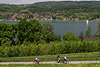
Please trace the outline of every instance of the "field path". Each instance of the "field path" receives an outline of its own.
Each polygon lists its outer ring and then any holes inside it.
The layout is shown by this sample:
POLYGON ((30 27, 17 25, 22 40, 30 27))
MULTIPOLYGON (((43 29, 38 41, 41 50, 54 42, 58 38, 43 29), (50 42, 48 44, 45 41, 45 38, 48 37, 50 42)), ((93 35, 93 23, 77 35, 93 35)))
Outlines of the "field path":
MULTIPOLYGON (((88 63, 100 63, 100 61, 72 61, 68 63, 71 64, 80 64, 83 63, 81 64, 88 63)), ((36 63, 30 62, 0 62, 0 66, 2 64, 34 64, 36 63)), ((57 62, 40 62, 40 64, 57 64, 57 62)))

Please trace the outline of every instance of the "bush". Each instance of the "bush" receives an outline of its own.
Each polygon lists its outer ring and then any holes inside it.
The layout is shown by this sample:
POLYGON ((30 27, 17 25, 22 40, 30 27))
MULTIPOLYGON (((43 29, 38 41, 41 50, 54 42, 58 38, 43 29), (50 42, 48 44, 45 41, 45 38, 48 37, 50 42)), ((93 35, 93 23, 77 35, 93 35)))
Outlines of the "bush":
POLYGON ((57 41, 53 42, 47 43, 42 43, 38 45, 37 45, 34 43, 29 43, 28 45, 22 44, 23 45, 9 46, 4 46, 6 45, 0 46, 0 57, 7 57, 22 56, 31 56, 35 55, 33 56, 40 55, 48 55, 59 54, 74 53, 89 52, 96 52, 100 51, 100 42, 98 41, 57 41))
POLYGON ((63 36, 63 40, 71 41, 72 40, 79 40, 79 37, 78 36, 74 36, 76 35, 72 32, 68 32, 63 36))

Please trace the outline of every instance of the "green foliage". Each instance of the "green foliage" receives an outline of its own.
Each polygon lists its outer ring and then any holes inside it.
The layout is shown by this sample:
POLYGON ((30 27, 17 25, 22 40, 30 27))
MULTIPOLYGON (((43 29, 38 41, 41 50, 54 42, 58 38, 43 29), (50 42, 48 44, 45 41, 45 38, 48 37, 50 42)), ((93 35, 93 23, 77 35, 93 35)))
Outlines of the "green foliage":
POLYGON ((60 40, 60 36, 58 35, 52 34, 54 33, 47 31, 42 32, 43 35, 42 38, 44 40, 47 42, 58 40, 60 40))
POLYGON ((50 22, 46 22, 42 24, 43 28, 43 30, 46 30, 50 32, 53 32, 53 24, 48 23, 50 22))
POLYGON ((88 28, 86 31, 85 36, 87 37, 91 36, 91 27, 89 25, 88 28))
POLYGON ((100 22, 98 22, 97 29, 96 36, 100 37, 100 22))
POLYGON ((63 36, 63 40, 71 41, 72 40, 79 40, 79 36, 78 38, 73 32, 68 32, 63 36))
POLYGON ((19 44, 21 44, 25 41, 24 40, 31 42, 38 41, 42 38, 40 37, 41 35, 41 31, 42 27, 40 23, 39 25, 39 22, 36 20, 26 21, 26 19, 21 20, 18 24, 17 33, 17 40, 19 44))
POLYGON ((84 39, 84 35, 83 32, 80 32, 79 37, 81 41, 84 39))
POLYGON ((38 44, 42 42, 43 41, 48 42, 58 40, 60 40, 60 36, 58 35, 56 35, 52 32, 53 26, 49 23, 40 24, 39 21, 35 20, 31 19, 33 20, 28 21, 25 19, 20 19, 20 22, 17 24, 2 24, 1 22, 0 27, 0 45, 5 44, 9 45, 13 45, 18 44, 16 45, 20 44, 24 44, 23 43, 27 45, 29 43, 30 43, 34 42, 38 44))
MULTIPOLYGON (((81 41, 80 42, 79 37, 75 36, 75 34, 71 32, 66 33, 63 37, 63 40, 65 41, 58 41, 61 39, 59 35, 56 35, 52 32, 51 27, 51 25, 48 29, 48 25, 46 30, 45 28, 44 30, 43 25, 42 25, 38 22, 40 21, 34 20, 27 21, 26 19, 21 19, 19 23, 17 24, 0 24, 0 56, 2 57, 6 57, 23 56, 41 55, 58 54, 74 53, 87 52, 99 52, 100 50, 100 44, 99 40, 93 41, 83 41, 85 40, 81 41), (47 42, 49 43, 46 43, 47 42)), ((88 33, 90 33, 90 29, 88 29, 88 33)), ((90 36, 90 35, 91 34, 87 35, 90 36)))
POLYGON ((2 57, 6 57, 4 56, 8 57, 21 56, 30 56, 45 55, 49 55, 60 54, 75 53, 91 52, 99 52, 100 50, 100 41, 99 40, 97 41, 62 41, 58 42, 58 41, 47 43, 38 44, 38 45, 35 43, 28 43, 26 46, 25 44, 13 46, 3 46, 5 45, 1 46, 0 47, 0 56, 2 57))
POLYGON ((16 26, 13 24, 0 24, 0 46, 1 44, 5 44, 12 45, 10 44, 14 43, 15 33, 16 26))
POLYGON ((2 44, 8 46, 9 46, 13 43, 12 42, 9 38, 0 38, 0 46, 2 44))

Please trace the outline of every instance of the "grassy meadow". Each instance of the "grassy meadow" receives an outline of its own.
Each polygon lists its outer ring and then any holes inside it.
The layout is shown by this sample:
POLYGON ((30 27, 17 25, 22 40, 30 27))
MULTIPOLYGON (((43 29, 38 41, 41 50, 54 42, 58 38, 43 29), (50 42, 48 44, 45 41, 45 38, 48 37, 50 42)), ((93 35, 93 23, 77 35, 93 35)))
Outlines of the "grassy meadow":
POLYGON ((34 65, 30 64, 32 65, 0 65, 0 67, 100 67, 100 64, 44 64, 34 65))

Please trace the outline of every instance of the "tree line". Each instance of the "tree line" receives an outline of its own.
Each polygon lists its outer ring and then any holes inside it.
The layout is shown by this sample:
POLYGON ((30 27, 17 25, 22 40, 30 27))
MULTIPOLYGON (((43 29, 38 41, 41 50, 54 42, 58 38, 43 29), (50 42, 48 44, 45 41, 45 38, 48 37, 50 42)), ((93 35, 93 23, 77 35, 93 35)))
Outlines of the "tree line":
POLYGON ((0 56, 12 57, 13 56, 24 56, 41 55, 58 54, 72 53, 77 52, 77 53, 82 52, 93 52, 100 51, 100 43, 99 41, 100 39, 96 40, 84 40, 84 37, 89 37, 94 36, 100 38, 100 21, 98 24, 97 28, 98 28, 96 33, 94 34, 96 35, 91 35, 91 29, 89 26, 88 30, 87 30, 85 35, 84 36, 81 32, 79 36, 77 36, 72 32, 68 32, 63 35, 63 39, 62 41, 60 35, 58 35, 54 34, 52 30, 53 30, 53 25, 48 22, 46 22, 42 24, 40 24, 38 20, 33 20, 27 21, 26 19, 22 19, 16 24, 7 24, 1 23, 0 26, 0 56))

